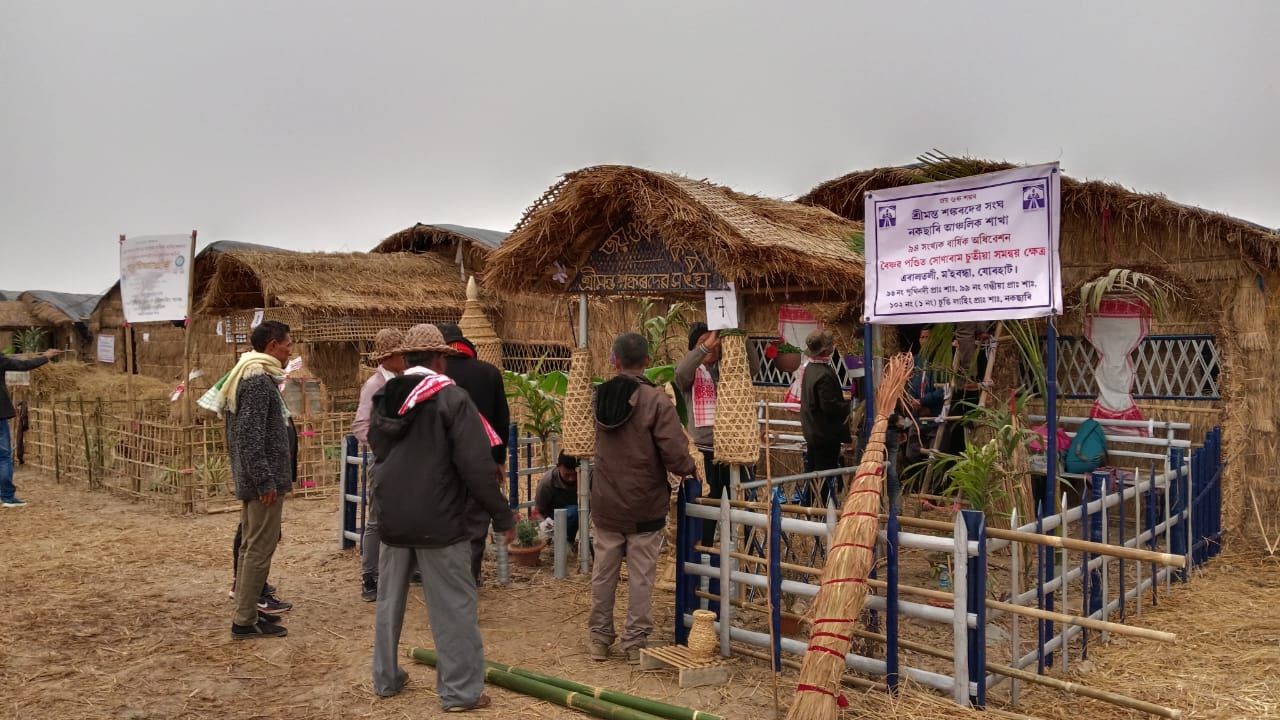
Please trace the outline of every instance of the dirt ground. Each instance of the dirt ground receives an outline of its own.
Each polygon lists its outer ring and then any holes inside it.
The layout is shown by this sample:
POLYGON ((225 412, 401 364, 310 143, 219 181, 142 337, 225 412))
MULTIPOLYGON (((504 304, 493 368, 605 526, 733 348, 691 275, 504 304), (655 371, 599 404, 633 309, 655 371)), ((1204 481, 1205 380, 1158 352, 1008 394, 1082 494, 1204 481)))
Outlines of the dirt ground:
MULTIPOLYGON (((0 717, 19 719, 367 718, 381 719, 441 716, 432 668, 408 663, 410 683, 399 697, 384 700, 373 695, 369 675, 374 605, 359 601, 356 553, 337 551, 337 501, 297 500, 285 505, 285 538, 276 556, 272 580, 296 607, 286 617, 287 639, 234 643, 229 637, 230 545, 237 519, 234 515, 179 517, 102 493, 55 485, 50 478, 19 469, 16 481, 28 508, 0 510, 0 537, 6 553, 0 592, 0 717)), ((1072 663, 1069 679, 1183 710, 1187 718, 1280 718, 1280 562, 1230 553, 1142 617, 1140 624, 1179 633, 1176 647, 1113 638, 1110 644, 1091 641, 1090 664, 1072 663)), ((620 660, 599 664, 587 660, 585 644, 588 585, 580 575, 557 583, 548 568, 518 573, 509 588, 494 585, 492 567, 481 593, 481 622, 489 659, 737 718, 773 718, 772 680, 763 662, 738 657, 731 681, 724 687, 681 690, 670 673, 636 671, 620 660)), ((934 695, 909 692, 899 699, 849 688, 847 718, 994 717, 963 711, 934 695)), ((1122 718, 1146 716, 1051 690, 1024 687, 1021 706, 1002 709, 1041 718, 1122 718)), ((534 718, 584 717, 576 712, 490 686, 495 708, 479 716, 534 718)), ((411 598, 403 645, 433 646, 421 595, 411 598)), ((655 644, 670 642, 673 618, 669 595, 657 599, 655 644)), ((779 681, 784 709, 795 687, 796 671, 786 670, 779 681)))

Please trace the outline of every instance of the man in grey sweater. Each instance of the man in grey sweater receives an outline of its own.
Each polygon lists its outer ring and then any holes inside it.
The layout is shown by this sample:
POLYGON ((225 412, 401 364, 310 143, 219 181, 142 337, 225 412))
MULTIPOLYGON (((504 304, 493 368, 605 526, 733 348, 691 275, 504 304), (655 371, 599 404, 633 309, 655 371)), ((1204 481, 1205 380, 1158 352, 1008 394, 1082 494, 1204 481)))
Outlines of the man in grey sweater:
MULTIPOLYGON (((243 539, 236 582, 236 588, 262 588, 268 576, 272 559, 280 537, 283 497, 292 487, 292 460, 290 451, 287 412, 277 385, 283 378, 283 367, 289 360, 291 345, 288 325, 275 321, 267 321, 254 328, 250 338, 254 351, 243 354, 222 387, 220 405, 225 410, 227 443, 237 499, 243 502, 241 520, 243 539)), ((275 616, 259 616, 255 592, 237 592, 232 628, 232 638, 283 637, 288 633, 275 616)))
POLYGON ((40 367, 62 353, 58 349, 48 349, 39 357, 24 360, 13 358, 0 354, 0 504, 5 508, 21 508, 27 504, 16 497, 16 489, 13 483, 13 468, 9 420, 15 416, 15 410, 8 393, 4 375, 9 371, 18 372, 27 371, 40 367))

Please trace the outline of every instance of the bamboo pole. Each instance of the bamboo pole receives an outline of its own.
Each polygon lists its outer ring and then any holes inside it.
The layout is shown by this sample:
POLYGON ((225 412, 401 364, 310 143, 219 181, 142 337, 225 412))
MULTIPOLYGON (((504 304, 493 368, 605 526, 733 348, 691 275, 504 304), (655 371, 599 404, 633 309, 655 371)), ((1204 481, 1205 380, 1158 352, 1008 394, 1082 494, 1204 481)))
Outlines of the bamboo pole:
MULTIPOLYGON (((986 534, 991 538, 1043 545, 1146 562, 1153 562, 1172 567, 1181 568, 1186 566, 1186 558, 1183 556, 1088 541, 1065 537, 989 527, 986 534)), ((950 532, 954 529, 951 523, 918 518, 902 517, 900 521, 902 525, 906 526, 950 532)), ((887 519, 887 515, 881 515, 881 519, 887 519)))
POLYGON ((58 429, 58 411, 55 403, 50 409, 52 420, 53 448, 55 478, 55 482, 61 484, 60 443, 58 429))
POLYGON ((629 694, 583 684, 562 678, 547 675, 514 666, 507 665, 493 661, 486 661, 487 666, 499 671, 528 678, 540 682, 614 703, 674 720, 725 720, 721 716, 649 699, 637 697, 629 694))
POLYGON ((94 476, 91 455, 91 449, 88 432, 84 401, 82 396, 78 396, 81 425, 83 434, 84 448, 86 464, 86 471, 88 478, 88 485, 90 489, 95 488, 94 476))
MULTIPOLYGON (((1044 686, 1102 701, 1128 709, 1136 710, 1160 717, 1180 720, 1184 717, 1180 710, 1165 707, 1127 696, 1095 688, 994 663, 989 662, 985 665, 987 671, 1022 681, 1044 686)), ((899 645, 904 649, 939 658, 951 659, 951 653, 925 645, 906 640, 899 640, 899 645)), ((854 628, 853 634, 868 639, 885 641, 884 635, 854 628)))
MULTIPOLYGON (((485 679, 489 682, 502 687, 565 707, 581 710, 599 718, 607 720, 669 720, 663 717, 534 680, 530 678, 486 667, 485 679)), ((435 651, 422 648, 411 648, 407 654, 417 662, 435 666, 438 658, 435 651)))

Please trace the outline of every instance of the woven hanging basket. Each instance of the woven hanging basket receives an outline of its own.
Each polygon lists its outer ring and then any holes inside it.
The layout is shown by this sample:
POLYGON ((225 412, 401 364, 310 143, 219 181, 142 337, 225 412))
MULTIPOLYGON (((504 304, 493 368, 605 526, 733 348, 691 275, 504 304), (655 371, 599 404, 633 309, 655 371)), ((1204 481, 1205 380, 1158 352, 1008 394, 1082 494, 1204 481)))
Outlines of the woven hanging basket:
POLYGON ((567 383, 566 395, 563 402, 561 426, 561 449, 569 455, 580 458, 590 457, 594 452, 595 430, 593 412, 593 389, 591 379, 592 358, 589 348, 575 348, 571 354, 571 362, 567 383))
POLYGON ((729 335, 721 339, 722 356, 719 369, 720 375, 717 389, 714 430, 714 455, 716 462, 723 464, 754 464, 758 462, 760 451, 760 439, 756 415, 755 398, 746 351, 746 337, 742 335, 729 335))

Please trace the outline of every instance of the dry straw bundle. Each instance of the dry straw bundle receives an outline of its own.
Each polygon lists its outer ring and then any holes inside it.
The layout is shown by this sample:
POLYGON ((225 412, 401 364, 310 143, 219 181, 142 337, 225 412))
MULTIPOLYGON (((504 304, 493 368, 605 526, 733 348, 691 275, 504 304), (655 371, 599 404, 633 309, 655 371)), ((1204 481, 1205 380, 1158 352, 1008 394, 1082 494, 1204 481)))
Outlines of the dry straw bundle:
POLYGON ((888 360, 876 400, 876 415, 870 438, 843 506, 823 572, 822 583, 814 603, 810 643, 802 663, 796 698, 787 716, 789 720, 832 720, 837 717, 841 680, 845 667, 845 657, 850 648, 853 626, 863 606, 867 590, 866 580, 873 565, 883 479, 883 463, 886 458, 885 440, 889 419, 914 368, 911 354, 900 354, 888 360))
POLYGON ((714 455, 716 462, 724 464, 753 464, 759 461, 760 442, 755 409, 755 396, 748 364, 745 334, 722 335, 721 346, 720 376, 717 391, 714 442, 714 455))
POLYGON ((590 457, 594 452, 595 431, 592 405, 593 391, 591 376, 592 360, 590 350, 586 348, 575 348, 571 354, 571 361, 561 423, 561 449, 568 454, 577 457, 590 457))

